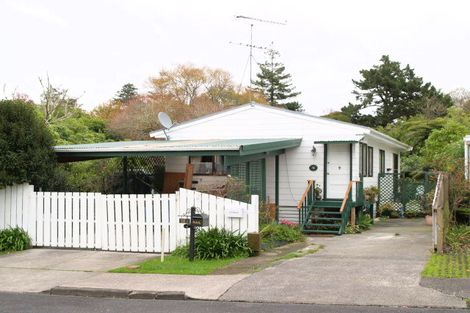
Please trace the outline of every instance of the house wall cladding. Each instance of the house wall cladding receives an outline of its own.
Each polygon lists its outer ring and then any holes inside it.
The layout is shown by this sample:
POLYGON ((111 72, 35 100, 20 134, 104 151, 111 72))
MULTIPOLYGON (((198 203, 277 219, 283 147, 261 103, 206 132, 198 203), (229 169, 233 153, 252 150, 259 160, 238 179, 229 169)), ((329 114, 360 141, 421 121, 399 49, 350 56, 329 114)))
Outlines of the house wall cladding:
POLYGON ((190 190, 182 189, 174 194, 120 195, 122 194, 106 195, 95 193, 48 192, 34 192, 34 186, 23 184, 0 189, 0 229, 19 226, 28 232, 35 247, 82 248, 116 251, 151 252, 172 252, 176 247, 187 243, 190 234, 179 221, 179 217, 188 216, 190 206, 195 206, 197 211, 209 215, 210 227, 224 228, 237 233, 258 232, 258 196, 253 196, 249 204, 190 190))

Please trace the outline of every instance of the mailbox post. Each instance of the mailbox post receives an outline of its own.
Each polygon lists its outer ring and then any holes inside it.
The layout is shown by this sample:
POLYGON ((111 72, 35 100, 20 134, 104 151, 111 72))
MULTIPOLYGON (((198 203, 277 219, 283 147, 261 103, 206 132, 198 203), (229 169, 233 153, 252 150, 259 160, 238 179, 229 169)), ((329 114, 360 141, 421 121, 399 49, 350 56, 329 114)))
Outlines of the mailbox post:
POLYGON ((193 220, 195 213, 195 209, 197 209, 193 206, 192 208, 191 206, 191 213, 190 232, 190 241, 189 256, 189 260, 192 261, 194 260, 195 248, 195 231, 196 231, 195 227, 196 227, 193 222, 193 220))
POLYGON ((189 260, 192 261, 194 260, 195 250, 195 235, 196 227, 202 227, 209 226, 209 220, 208 215, 202 213, 197 215, 196 211, 196 207, 192 206, 190 212, 190 218, 181 218, 179 223, 185 223, 184 228, 190 228, 190 239, 189 256, 189 260))

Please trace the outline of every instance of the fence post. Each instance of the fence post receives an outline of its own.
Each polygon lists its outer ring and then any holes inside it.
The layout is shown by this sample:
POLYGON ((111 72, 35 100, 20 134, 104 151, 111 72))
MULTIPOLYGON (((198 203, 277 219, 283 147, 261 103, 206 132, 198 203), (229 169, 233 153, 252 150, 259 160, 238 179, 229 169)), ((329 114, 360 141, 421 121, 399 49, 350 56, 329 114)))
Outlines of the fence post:
POLYGON ((99 204, 97 207, 98 212, 97 213, 97 218, 96 222, 97 228, 97 242, 99 247, 96 247, 99 249, 106 250, 108 249, 107 230, 107 195, 101 194, 100 194, 98 198, 99 198, 99 204))
POLYGON ((247 233, 256 232, 260 231, 259 230, 259 196, 257 195, 252 195, 251 198, 251 204, 249 205, 248 214, 248 226, 247 233))
POLYGON ((34 186, 32 185, 28 185, 28 195, 27 204, 24 212, 27 212, 29 221, 27 223, 29 224, 28 228, 28 232, 32 240, 32 245, 35 246, 36 244, 36 222, 37 216, 36 212, 37 208, 36 194, 34 191, 34 186))
POLYGON ((442 253, 444 249, 445 242, 446 220, 449 214, 449 178, 448 174, 440 173, 437 181, 435 194, 432 206, 433 228, 433 243, 435 252, 442 253))

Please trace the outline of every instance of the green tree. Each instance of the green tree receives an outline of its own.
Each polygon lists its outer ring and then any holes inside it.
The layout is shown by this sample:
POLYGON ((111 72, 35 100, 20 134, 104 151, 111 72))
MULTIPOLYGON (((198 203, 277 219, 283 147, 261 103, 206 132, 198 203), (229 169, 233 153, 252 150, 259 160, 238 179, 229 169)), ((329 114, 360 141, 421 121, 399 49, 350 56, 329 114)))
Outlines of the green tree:
POLYGON ((101 119, 78 108, 74 115, 64 120, 59 121, 49 126, 51 132, 56 145, 75 144, 95 143, 100 142, 111 141, 118 138, 113 137, 107 130, 105 122, 101 119))
POLYGON ((340 121, 347 122, 351 123, 351 117, 344 113, 340 111, 334 111, 322 116, 323 117, 340 121))
POLYGON ((0 103, 0 186, 10 185, 18 183, 29 182, 39 187, 46 187, 51 185, 51 180, 55 173, 55 155, 52 149, 53 139, 44 121, 38 115, 34 104, 26 102, 22 100, 2 100, 0 103))
POLYGON ((256 86, 256 90, 264 94, 269 104, 275 106, 283 106, 291 110, 302 111, 302 105, 297 102, 290 102, 286 101, 299 95, 301 93, 295 91, 295 87, 292 86, 291 75, 287 73, 284 65, 276 60, 280 55, 278 51, 272 50, 268 51, 269 60, 259 64, 260 71, 257 75, 257 80, 252 83, 256 86))
POLYGON ((452 104, 452 100, 450 96, 444 94, 429 83, 424 83, 422 78, 416 75, 413 70, 408 64, 403 68, 399 62, 389 60, 389 56, 385 55, 380 59, 381 64, 375 65, 370 69, 359 71, 362 77, 361 80, 352 80, 356 89, 353 92, 358 103, 354 104, 348 104, 352 122, 373 127, 380 126, 384 126, 395 121, 400 118, 410 117, 422 112, 423 108, 427 109, 427 112, 433 112, 437 116, 442 116, 442 107, 449 108, 452 104), (375 114, 362 114, 361 110, 367 108, 375 108, 375 114))
POLYGON ((121 102, 126 102, 134 98, 138 95, 138 88, 134 85, 132 83, 128 83, 124 85, 123 85, 121 89, 117 92, 116 96, 113 100, 121 102))

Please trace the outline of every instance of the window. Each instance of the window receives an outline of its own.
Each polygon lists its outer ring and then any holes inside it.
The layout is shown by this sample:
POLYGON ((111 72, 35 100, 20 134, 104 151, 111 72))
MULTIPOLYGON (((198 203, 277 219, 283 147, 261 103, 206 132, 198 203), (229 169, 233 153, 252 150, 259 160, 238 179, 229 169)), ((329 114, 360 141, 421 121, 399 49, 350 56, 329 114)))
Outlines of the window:
POLYGON ((368 147, 368 159, 367 161, 368 165, 368 169, 367 174, 368 172, 368 177, 373 177, 373 147, 368 147))
POLYGON ((370 147, 365 144, 361 143, 360 146, 360 175, 363 177, 372 177, 373 175, 373 147, 370 147))
POLYGON ((385 152, 384 150, 380 150, 380 165, 379 172, 381 173, 385 173, 386 170, 385 165, 385 152))
POLYGON ((393 173, 398 173, 399 171, 399 155, 394 153, 393 156, 393 173))
POLYGON ((190 157, 189 161, 194 167, 194 175, 226 175, 223 164, 223 156, 202 156, 200 157, 190 157))
POLYGON ((368 176, 368 172, 367 155, 368 154, 367 145, 361 143, 360 146, 361 147, 360 152, 360 173, 362 177, 366 177, 368 176))

